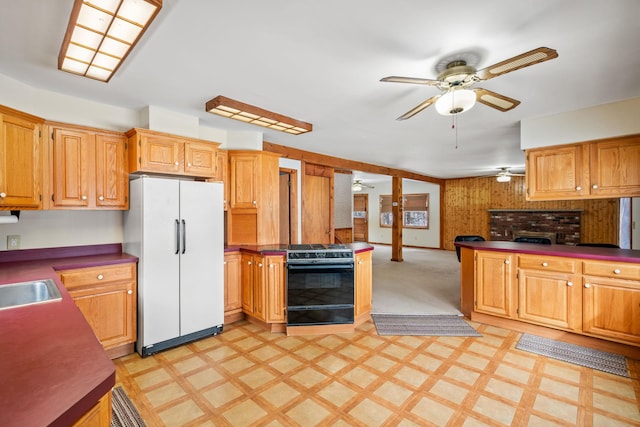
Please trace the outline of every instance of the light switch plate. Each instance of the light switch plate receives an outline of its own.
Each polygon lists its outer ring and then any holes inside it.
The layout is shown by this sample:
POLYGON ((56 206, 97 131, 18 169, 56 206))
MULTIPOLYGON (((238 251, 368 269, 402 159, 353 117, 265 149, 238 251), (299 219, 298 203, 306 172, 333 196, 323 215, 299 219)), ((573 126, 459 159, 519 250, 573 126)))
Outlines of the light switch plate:
POLYGON ((15 250, 20 249, 20 245, 21 241, 20 235, 8 235, 7 238, 7 250, 15 250))

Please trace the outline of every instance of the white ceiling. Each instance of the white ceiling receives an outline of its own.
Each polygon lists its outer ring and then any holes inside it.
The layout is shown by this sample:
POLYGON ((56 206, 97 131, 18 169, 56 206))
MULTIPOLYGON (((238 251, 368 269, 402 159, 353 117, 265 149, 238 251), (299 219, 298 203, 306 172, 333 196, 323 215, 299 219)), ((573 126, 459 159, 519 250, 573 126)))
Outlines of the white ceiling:
POLYGON ((495 0, 447 2, 427 0, 269 0, 164 0, 163 8, 150 29, 111 81, 107 84, 57 71, 57 58, 72 6, 73 0, 0 0, 3 22, 0 29, 0 73, 32 86, 131 109, 155 106, 198 117, 202 125, 232 130, 264 131, 258 127, 205 113, 205 102, 219 94, 314 124, 313 132, 299 137, 269 130, 263 135, 266 141, 305 150, 445 178, 492 174, 501 166, 523 167, 524 157, 520 147, 520 120, 559 113, 640 96, 640 0, 543 0, 529 1, 495 0), (404 122, 396 118, 439 91, 434 87, 380 82, 380 78, 391 75, 437 78, 436 64, 460 54, 478 59, 472 65, 479 69, 541 46, 557 49, 560 57, 485 81, 481 86, 523 102, 507 114, 480 104, 458 118, 456 130, 451 130, 452 118, 438 115, 433 106, 404 122))

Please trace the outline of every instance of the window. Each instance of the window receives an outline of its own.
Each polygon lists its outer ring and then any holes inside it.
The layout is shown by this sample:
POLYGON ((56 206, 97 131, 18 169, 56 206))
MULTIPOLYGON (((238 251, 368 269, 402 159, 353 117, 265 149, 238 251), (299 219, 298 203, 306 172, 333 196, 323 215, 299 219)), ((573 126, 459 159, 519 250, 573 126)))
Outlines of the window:
MULTIPOLYGON (((428 219, 429 193, 420 193, 418 194, 409 194, 403 195, 403 228, 409 228, 428 229, 429 222, 428 219)), ((380 195, 380 227, 392 227, 393 222, 392 203, 392 195, 380 195)))

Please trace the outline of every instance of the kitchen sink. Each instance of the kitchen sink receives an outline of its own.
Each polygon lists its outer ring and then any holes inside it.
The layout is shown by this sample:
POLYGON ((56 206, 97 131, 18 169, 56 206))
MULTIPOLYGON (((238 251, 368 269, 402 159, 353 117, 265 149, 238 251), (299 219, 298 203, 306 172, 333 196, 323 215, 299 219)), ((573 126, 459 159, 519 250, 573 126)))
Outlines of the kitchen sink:
POLYGON ((24 282, 0 285, 0 310, 23 306, 52 301, 57 301, 61 300, 61 295, 55 283, 52 279, 43 279, 24 282))

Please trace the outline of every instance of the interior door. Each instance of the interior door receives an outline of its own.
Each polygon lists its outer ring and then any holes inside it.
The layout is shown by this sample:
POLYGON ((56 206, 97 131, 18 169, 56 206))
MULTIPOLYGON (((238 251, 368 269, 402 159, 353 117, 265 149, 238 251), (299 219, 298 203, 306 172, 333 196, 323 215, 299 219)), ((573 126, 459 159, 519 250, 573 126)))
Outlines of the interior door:
POLYGON ((290 216, 290 175, 287 173, 280 172, 279 177, 279 198, 280 196, 279 204, 280 208, 279 217, 280 224, 279 225, 279 243, 290 244, 291 242, 290 227, 291 229, 290 216))
POLYGON ((224 320, 224 292, 223 261, 224 257, 223 234, 223 192, 222 183, 190 181, 180 181, 180 223, 181 231, 180 254, 180 336, 223 324, 224 320))
POLYGON ((368 194, 354 194, 354 213, 353 217, 354 231, 353 230, 354 241, 359 241, 368 242, 368 194))
POLYGON ((302 243, 323 244, 328 244, 333 243, 332 212, 331 195, 331 178, 325 176, 305 175, 303 195, 303 239, 302 243))

